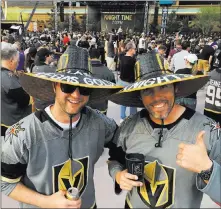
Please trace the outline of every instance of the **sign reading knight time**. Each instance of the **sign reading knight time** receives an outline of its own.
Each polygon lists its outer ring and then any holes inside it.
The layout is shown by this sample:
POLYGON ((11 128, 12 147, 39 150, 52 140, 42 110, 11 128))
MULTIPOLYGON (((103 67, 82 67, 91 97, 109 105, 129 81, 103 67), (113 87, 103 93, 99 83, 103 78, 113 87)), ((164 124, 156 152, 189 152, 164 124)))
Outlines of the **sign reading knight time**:
POLYGON ((120 24, 123 24, 123 21, 132 21, 133 19, 133 15, 104 15, 104 20, 108 20, 107 21, 109 20, 113 22, 111 23, 116 22, 120 22, 120 24))
POLYGON ((135 16, 134 14, 102 14, 101 22, 102 28, 106 28, 110 29, 115 28, 121 26, 122 29, 131 28, 135 27, 134 26, 134 22, 135 16))

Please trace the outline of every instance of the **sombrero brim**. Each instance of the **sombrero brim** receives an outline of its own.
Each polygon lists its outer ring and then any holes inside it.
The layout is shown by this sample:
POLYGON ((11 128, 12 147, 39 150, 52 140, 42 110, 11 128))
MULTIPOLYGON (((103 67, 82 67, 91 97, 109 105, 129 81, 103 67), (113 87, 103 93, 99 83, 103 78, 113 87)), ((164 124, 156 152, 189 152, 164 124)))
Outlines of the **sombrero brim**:
POLYGON ((79 86, 83 87, 92 88, 93 90, 90 96, 90 103, 95 103, 93 102, 101 101, 105 99, 112 94, 116 93, 124 87, 120 86, 119 86, 111 82, 93 77, 86 74, 82 73, 82 75, 78 74, 59 73, 55 72, 56 73, 26 73, 22 76, 20 77, 20 81, 22 86, 27 93, 35 98, 39 99, 43 101, 53 101, 55 97, 55 94, 53 88, 53 83, 57 82, 71 85, 75 86, 79 86))
POLYGON ((168 84, 176 83, 177 90, 176 94, 176 98, 189 96, 190 95, 196 92, 201 88, 208 82, 209 78, 209 76, 200 75, 198 76, 189 75, 181 74, 169 74, 165 75, 164 73, 164 75, 154 78, 152 78, 144 80, 140 80, 140 81, 133 84, 129 85, 124 88, 119 92, 113 95, 111 95, 109 99, 113 102, 120 105, 134 107, 144 107, 142 100, 140 98, 140 91, 144 89, 151 88, 168 84))

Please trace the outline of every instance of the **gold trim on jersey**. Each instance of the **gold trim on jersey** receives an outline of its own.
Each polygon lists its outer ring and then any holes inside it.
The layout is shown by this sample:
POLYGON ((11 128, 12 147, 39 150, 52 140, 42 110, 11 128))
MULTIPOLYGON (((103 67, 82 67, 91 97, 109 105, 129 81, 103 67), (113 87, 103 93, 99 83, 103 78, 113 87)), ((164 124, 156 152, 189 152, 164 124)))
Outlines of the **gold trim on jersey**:
POLYGON ((100 111, 100 112, 104 114, 105 113, 107 112, 107 108, 106 110, 100 111))
POLYGON ((15 179, 11 179, 1 176, 1 180, 8 183, 16 183, 20 182, 20 181, 22 177, 19 177, 15 179))
POLYGON ((7 128, 11 127, 4 124, 1 123, 1 126, 3 126, 7 128))
POLYGON ((129 199, 128 194, 127 194, 126 198, 126 202, 129 208, 133 208, 133 207, 129 199))
POLYGON ((215 113, 216 114, 221 114, 221 112, 216 111, 205 108, 204 109, 204 110, 215 113))

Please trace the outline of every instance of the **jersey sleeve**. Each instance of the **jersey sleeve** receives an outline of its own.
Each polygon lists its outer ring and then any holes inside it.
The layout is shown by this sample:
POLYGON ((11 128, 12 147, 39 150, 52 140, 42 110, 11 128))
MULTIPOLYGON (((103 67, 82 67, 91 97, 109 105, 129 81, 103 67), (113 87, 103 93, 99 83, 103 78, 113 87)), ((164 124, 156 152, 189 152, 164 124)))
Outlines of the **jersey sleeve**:
MULTIPOLYGON (((105 140, 104 144, 106 147, 106 143, 107 144, 111 141, 112 141, 114 134, 117 129, 117 125, 115 121, 113 119, 109 118, 98 110, 96 109, 94 109, 96 117, 94 118, 93 118, 95 123, 98 122, 96 123, 101 123, 103 124, 102 129, 104 128, 105 134, 104 132, 105 136, 105 140), (95 120, 99 119, 98 120, 98 121, 95 120)), ((92 112, 91 108, 90 109, 92 112)))
POLYGON ((209 196, 210 196, 210 198, 216 202, 221 202, 221 130, 220 125, 211 119, 208 118, 206 123, 204 123, 204 129, 206 132, 205 137, 205 141, 210 159, 213 161, 213 168, 212 173, 209 180, 207 184, 201 178, 198 174, 196 180, 196 185, 198 189, 209 196))
POLYGON ((125 142, 131 132, 130 129, 134 127, 133 126, 130 122, 131 117, 133 117, 134 116, 130 116, 124 120, 118 129, 115 134, 112 142, 110 147, 109 148, 109 155, 110 157, 108 163, 108 167, 109 173, 112 178, 114 182, 114 186, 115 192, 116 194, 120 194, 122 190, 121 190, 120 186, 116 183, 115 177, 117 172, 123 171, 126 167, 125 166, 126 145, 125 142))
MULTIPOLYGON (((113 166, 111 170, 111 172, 114 174, 110 175, 113 176, 115 182, 115 177, 114 173, 118 171, 123 169, 121 164, 118 162, 114 160, 117 159, 125 161, 125 154, 121 147, 118 147, 114 141, 115 141, 115 138, 114 137, 118 129, 118 127, 114 120, 109 118, 98 110, 94 110, 92 111, 96 111, 96 116, 98 116, 100 122, 102 122, 102 127, 104 127, 105 133, 104 132, 105 139, 104 146, 102 146, 102 151, 103 149, 103 147, 108 148, 110 157, 108 162, 108 166, 113 166)), ((121 189, 120 189, 118 184, 115 184, 117 189, 116 190, 115 189, 116 193, 120 193, 121 189)))
POLYGON ((26 129, 23 121, 20 121, 9 128, 6 132, 6 134, 4 139, 2 139, 2 144, 1 165, 1 190, 5 195, 9 195, 16 186, 20 181, 23 176, 25 175, 28 161, 28 150, 25 141, 25 135, 27 130, 26 129))

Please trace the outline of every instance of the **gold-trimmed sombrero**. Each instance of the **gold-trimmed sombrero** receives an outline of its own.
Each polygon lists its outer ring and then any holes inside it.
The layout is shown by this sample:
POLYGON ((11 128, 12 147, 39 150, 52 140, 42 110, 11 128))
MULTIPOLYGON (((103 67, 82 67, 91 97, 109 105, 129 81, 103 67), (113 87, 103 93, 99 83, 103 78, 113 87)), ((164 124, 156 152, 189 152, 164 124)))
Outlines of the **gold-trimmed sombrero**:
POLYGON ((141 67, 142 71, 142 74, 138 81, 127 86, 117 93, 113 95, 111 95, 109 99, 113 102, 120 105, 134 107, 139 107, 143 108, 144 106, 142 101, 140 98, 140 91, 146 89, 164 85, 169 84, 176 84, 177 91, 176 92, 176 98, 181 97, 185 97, 190 95, 196 92, 206 84, 209 80, 209 76, 199 75, 198 76, 183 74, 177 74, 169 73, 163 70, 162 65, 159 59, 157 59, 157 54, 151 53, 147 53, 143 58, 144 60, 140 62, 141 67))
POLYGON ((111 82, 101 79, 95 77, 90 73, 88 65, 88 53, 85 49, 78 47, 74 44, 71 44, 59 60, 57 72, 46 72, 30 73, 26 73, 20 77, 20 81, 22 86, 25 90, 28 93, 35 98, 39 99, 43 101, 54 101, 55 96, 52 83, 54 82, 67 84, 75 86, 79 86, 94 89, 90 95, 90 104, 96 101, 105 99, 112 94, 117 92, 124 87, 118 86, 111 82))

